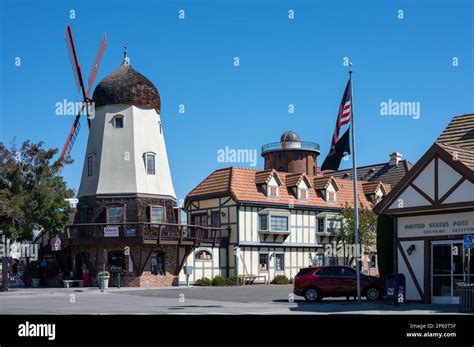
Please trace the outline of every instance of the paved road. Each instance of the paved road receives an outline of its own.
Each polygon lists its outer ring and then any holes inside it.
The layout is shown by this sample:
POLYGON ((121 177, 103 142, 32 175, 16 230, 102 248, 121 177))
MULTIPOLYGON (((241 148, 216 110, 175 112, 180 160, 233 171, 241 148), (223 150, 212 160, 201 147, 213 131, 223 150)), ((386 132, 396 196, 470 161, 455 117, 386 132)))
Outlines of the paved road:
POLYGON ((398 307, 380 302, 373 303, 365 301, 361 304, 343 299, 324 299, 321 303, 310 304, 298 297, 291 298, 292 286, 253 285, 244 287, 179 287, 152 289, 132 288, 110 289, 102 293, 97 288, 45 289, 15 289, 6 293, 0 293, 0 314, 7 314, 329 314, 333 313, 346 314, 385 314, 389 313, 410 314, 457 313, 458 305, 440 305, 406 304, 398 307))

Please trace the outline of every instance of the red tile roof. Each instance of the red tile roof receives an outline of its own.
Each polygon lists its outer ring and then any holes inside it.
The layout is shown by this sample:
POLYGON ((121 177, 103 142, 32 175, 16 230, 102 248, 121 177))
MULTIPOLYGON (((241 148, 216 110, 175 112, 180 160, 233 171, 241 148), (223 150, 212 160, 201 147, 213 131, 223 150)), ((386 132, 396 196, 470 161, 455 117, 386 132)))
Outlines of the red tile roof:
MULTIPOLYGON (((265 182, 267 175, 271 175, 271 170, 260 170, 245 168, 231 167, 216 170, 188 194, 186 198, 187 201, 202 198, 206 195, 219 195, 230 194, 237 202, 251 202, 266 203, 291 204, 303 206, 326 207, 343 207, 347 204, 352 208, 354 203, 353 196, 353 180, 325 177, 318 177, 307 175, 308 180, 314 184, 313 189, 310 189, 308 200, 298 200, 292 192, 290 185, 294 184, 294 174, 278 172, 274 171, 273 174, 277 176, 281 183, 280 194, 279 198, 268 198, 258 186, 257 182, 265 182), (327 180, 332 180, 338 188, 336 203, 327 203, 320 189, 326 186, 327 180)), ((363 185, 365 181, 358 181, 358 192, 359 202, 368 208, 371 204, 364 193, 363 185)))

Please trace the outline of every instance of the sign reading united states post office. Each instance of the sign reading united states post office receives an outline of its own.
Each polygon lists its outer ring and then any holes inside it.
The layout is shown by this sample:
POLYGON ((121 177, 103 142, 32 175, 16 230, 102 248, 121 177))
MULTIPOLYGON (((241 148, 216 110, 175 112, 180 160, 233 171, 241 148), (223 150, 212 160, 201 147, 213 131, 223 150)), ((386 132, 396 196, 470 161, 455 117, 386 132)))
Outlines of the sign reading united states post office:
POLYGON ((398 218, 398 237, 428 237, 448 235, 461 235, 474 233, 474 212, 463 212, 459 213, 415 216, 398 218))

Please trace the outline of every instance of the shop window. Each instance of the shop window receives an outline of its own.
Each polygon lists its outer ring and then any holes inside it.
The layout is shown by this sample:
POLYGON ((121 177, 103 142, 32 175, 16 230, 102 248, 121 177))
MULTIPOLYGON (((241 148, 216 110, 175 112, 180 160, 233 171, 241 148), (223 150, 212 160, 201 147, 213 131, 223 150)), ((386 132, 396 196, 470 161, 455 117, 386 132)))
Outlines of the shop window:
POLYGON ((114 206, 110 207, 107 207, 107 223, 123 223, 124 219, 123 214, 123 207, 121 206, 114 206))
POLYGON ((116 274, 125 271, 126 265, 125 259, 125 255, 123 251, 110 251, 112 252, 108 252, 108 269, 111 274, 116 274))
POLYGON ((153 253, 150 258, 151 264, 151 273, 154 275, 160 276, 164 276, 165 274, 165 258, 163 253, 153 253))
POLYGON ((275 254, 275 271, 284 271, 284 254, 275 254))
POLYGON ((263 254, 263 253, 259 255, 259 271, 268 271, 268 265, 269 263, 268 254, 263 254))
POLYGON ((201 250, 201 251, 196 252, 195 256, 195 260, 203 261, 212 260, 212 256, 210 252, 205 250, 201 250))

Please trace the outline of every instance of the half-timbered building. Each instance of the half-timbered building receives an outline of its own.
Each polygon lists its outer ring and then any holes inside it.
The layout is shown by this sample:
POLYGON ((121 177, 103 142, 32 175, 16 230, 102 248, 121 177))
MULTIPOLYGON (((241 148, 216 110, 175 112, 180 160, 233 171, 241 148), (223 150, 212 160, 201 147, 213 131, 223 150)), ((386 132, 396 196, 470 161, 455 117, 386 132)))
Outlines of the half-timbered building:
POLYGON ((474 232, 474 113, 454 117, 436 141, 417 162, 409 172, 375 208, 376 212, 391 216, 394 220, 394 260, 395 270, 406 275, 407 299, 435 303, 455 303, 459 301, 458 282, 474 282, 474 276, 471 275, 474 268, 474 257, 469 257, 469 251, 463 247, 463 237, 474 232))
MULTIPOLYGON (((262 152, 265 162, 265 170, 235 167, 222 168, 214 171, 186 196, 185 207, 189 224, 218 227, 228 227, 232 230, 229 244, 221 248, 201 247, 190 254, 185 263, 195 268, 190 283, 202 277, 212 278, 217 275, 228 276, 236 275, 253 277, 256 282, 266 282, 281 274, 291 278, 295 276, 300 268, 311 265, 335 264, 342 261, 336 252, 328 255, 328 245, 334 245, 337 240, 336 233, 342 222, 339 210, 346 206, 353 207, 353 180, 318 174, 317 159, 319 152, 319 144, 301 141, 295 132, 285 132, 279 142, 263 146, 262 152)), ((369 208, 390 190, 389 185, 376 181, 362 181, 358 182, 359 205, 369 208)), ((364 262, 364 273, 377 274, 376 256, 371 257, 364 262)), ((180 283, 185 283, 185 276, 181 272, 180 283)))

